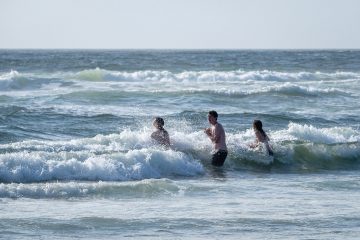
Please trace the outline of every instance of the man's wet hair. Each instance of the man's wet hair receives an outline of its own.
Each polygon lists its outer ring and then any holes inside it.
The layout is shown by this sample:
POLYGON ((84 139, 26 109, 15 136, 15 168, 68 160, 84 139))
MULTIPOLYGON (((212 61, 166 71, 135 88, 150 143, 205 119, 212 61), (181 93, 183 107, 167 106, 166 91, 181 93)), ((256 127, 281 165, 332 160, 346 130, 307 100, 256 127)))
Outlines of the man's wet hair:
POLYGON ((154 120, 154 124, 155 122, 158 126, 163 127, 164 126, 164 122, 163 118, 159 117, 156 117, 154 120))
POLYGON ((210 110, 208 114, 216 118, 218 118, 218 113, 216 111, 212 110, 211 112, 210 110))

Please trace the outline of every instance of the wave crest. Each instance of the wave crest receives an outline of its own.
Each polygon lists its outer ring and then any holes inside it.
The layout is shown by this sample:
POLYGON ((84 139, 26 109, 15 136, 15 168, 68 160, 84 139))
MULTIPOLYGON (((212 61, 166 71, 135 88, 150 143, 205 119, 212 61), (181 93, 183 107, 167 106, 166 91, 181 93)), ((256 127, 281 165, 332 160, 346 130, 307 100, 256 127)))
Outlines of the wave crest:
POLYGON ((131 72, 110 71, 103 69, 97 68, 95 69, 88 69, 75 73, 75 78, 83 80, 96 81, 127 81, 131 82, 138 81, 177 82, 205 82, 228 81, 283 81, 306 80, 335 80, 356 79, 360 79, 360 74, 353 72, 335 72, 331 73, 317 72, 281 72, 265 70, 261 71, 245 71, 241 70, 231 71, 185 71, 177 73, 173 73, 169 71, 154 71, 150 70, 131 72))
POLYGON ((71 93, 75 91, 104 92, 104 94, 110 91, 117 91, 129 93, 157 93, 207 93, 241 97, 250 95, 261 94, 279 94, 293 96, 316 96, 337 94, 344 95, 350 95, 352 90, 345 86, 357 84, 360 80, 360 74, 351 72, 320 73, 300 72, 294 73, 267 71, 241 71, 243 70, 222 72, 216 71, 186 71, 178 73, 174 73, 167 71, 148 71, 127 72, 111 71, 98 68, 94 69, 88 69, 77 72, 35 73, 21 73, 14 71, 0 75, 0 91, 34 90, 38 91, 43 89, 48 94, 52 93, 56 95, 60 92, 71 93), (340 88, 333 81, 345 81, 344 88, 340 88), (57 88, 56 92, 48 91, 57 88))
MULTIPOLYGON (((70 141, 55 141, 51 142, 35 140, 0 145, 0 182, 36 182, 58 180, 93 180, 116 181, 135 180, 180 176, 195 176, 204 174, 204 166, 209 164, 211 144, 202 131, 194 131, 184 128, 182 132, 168 127, 173 145, 173 150, 158 149, 150 140, 150 128, 139 131, 124 130, 118 134, 98 135, 92 138, 75 139, 70 141)), ((319 169, 333 166, 337 163, 338 167, 344 166, 349 162, 353 162, 357 167, 357 162, 360 157, 360 149, 359 144, 360 136, 359 132, 353 129, 344 127, 324 128, 317 128, 313 126, 290 123, 287 129, 275 131, 268 131, 275 154, 275 158, 268 158, 265 151, 249 148, 249 144, 254 141, 254 134, 252 129, 236 133, 227 133, 229 156, 224 167, 230 167, 234 164, 244 166, 249 162, 268 165, 277 162, 292 166, 296 169, 303 169, 299 166, 305 162, 307 166, 319 169)), ((276 168, 276 164, 271 166, 276 168)))

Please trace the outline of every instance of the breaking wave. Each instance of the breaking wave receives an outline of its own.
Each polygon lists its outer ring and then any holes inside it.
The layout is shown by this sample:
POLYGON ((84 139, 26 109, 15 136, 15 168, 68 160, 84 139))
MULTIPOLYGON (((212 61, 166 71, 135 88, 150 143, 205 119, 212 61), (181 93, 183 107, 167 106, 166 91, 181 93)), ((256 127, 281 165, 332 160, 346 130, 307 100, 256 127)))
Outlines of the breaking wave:
MULTIPOLYGON (((34 140, 0 145, 0 181, 23 183, 62 180, 68 181, 75 180, 85 180, 120 181, 183 176, 181 177, 199 176, 203 175, 209 163, 211 147, 209 142, 202 132, 172 132, 171 137, 173 144, 172 149, 165 150, 153 145, 149 137, 150 129, 139 131, 124 130, 118 134, 104 135, 98 135, 92 138, 75 139, 70 141, 44 141, 34 140)), ((228 133, 229 157, 224 167, 246 167, 248 163, 272 165, 274 161, 285 165, 290 165, 294 168, 300 170, 307 168, 315 170, 331 168, 335 165, 339 168, 345 167, 350 163, 357 167, 360 157, 360 149, 359 144, 360 136, 359 132, 350 128, 317 128, 313 126, 290 123, 287 129, 271 132, 268 132, 272 139, 271 143, 274 149, 275 157, 268 157, 262 149, 250 149, 249 145, 254 139, 252 130, 236 133, 228 133)))

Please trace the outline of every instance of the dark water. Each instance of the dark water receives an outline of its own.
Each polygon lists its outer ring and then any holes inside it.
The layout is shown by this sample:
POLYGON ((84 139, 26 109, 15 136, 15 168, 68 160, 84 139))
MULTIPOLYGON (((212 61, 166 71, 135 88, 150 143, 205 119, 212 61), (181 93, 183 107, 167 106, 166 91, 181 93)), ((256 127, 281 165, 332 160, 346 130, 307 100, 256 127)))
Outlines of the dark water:
POLYGON ((112 71, 125 71, 129 72, 146 70, 179 72, 188 71, 225 71, 240 70, 248 71, 265 70, 289 72, 297 72, 306 71, 311 72, 322 71, 326 72, 347 71, 351 72, 359 70, 360 65, 359 61, 360 50, 313 50, 309 51, 305 50, 207 50, 0 50, 0 71, 5 72, 9 71, 13 69, 19 71, 45 71, 49 72, 66 71, 80 71, 86 69, 100 68, 112 71))

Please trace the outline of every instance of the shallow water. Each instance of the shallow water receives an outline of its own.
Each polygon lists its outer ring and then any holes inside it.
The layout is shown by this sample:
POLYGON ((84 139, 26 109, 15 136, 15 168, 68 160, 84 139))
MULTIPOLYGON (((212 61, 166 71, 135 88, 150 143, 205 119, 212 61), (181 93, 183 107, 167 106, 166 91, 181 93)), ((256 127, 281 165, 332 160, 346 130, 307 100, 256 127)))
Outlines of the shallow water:
POLYGON ((214 238, 329 239, 356 239, 360 230, 359 178, 360 156, 359 139, 360 51, 160 51, 10 50, 0 50, 0 205, 1 211, 0 236, 13 239, 47 238, 64 239, 80 238, 91 239, 117 239, 121 237, 180 239, 214 238), (208 126, 206 115, 212 108, 218 111, 220 121, 226 130, 229 153, 223 169, 215 169, 209 164, 211 144, 201 129, 208 126), (275 152, 274 158, 267 156, 262 149, 251 149, 247 146, 255 140, 251 126, 253 119, 261 119, 275 152), (151 123, 154 116, 163 116, 173 147, 167 150, 155 145, 149 137, 152 131, 151 123))

